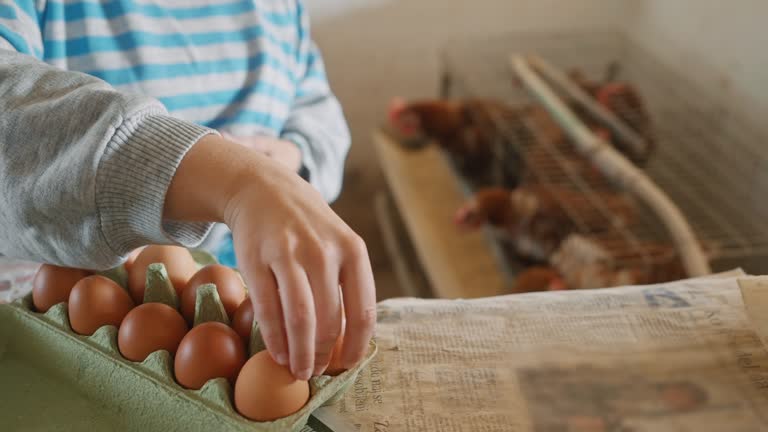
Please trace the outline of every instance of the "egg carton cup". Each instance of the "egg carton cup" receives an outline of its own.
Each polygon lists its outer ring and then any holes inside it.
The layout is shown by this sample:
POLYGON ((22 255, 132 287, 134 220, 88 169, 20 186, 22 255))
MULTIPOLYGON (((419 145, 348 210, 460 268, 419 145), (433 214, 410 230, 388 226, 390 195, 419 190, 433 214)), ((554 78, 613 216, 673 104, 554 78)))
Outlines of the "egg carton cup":
MULTIPOLYGON (((0 368, 5 350, 15 350, 35 368, 41 369, 63 381, 77 393, 95 403, 116 430, 147 431, 301 431, 314 410, 337 401, 377 351, 375 343, 371 342, 367 356, 353 368, 335 376, 324 375, 310 379, 310 398, 304 407, 292 415, 270 422, 253 422, 237 413, 233 405, 233 388, 225 378, 210 379, 199 391, 182 388, 174 379, 172 356, 165 350, 154 351, 142 362, 133 362, 122 357, 117 346, 117 328, 110 325, 101 327, 91 336, 78 335, 70 327, 66 303, 57 304, 44 313, 34 312, 31 294, 10 304, 0 305, 0 368)), ((144 302, 161 302, 178 309, 179 300, 168 278, 163 264, 152 264, 148 269, 144 302)), ((194 325, 209 321, 218 321, 228 324, 229 320, 213 283, 197 287, 194 325)), ((248 351, 251 356, 265 347, 255 322, 248 351)), ((127 272, 121 267, 101 273, 126 288, 127 272)), ((62 419, 56 426, 56 430, 81 430, 82 419, 62 419)), ((197 252, 194 257, 202 267, 216 260, 197 252)))

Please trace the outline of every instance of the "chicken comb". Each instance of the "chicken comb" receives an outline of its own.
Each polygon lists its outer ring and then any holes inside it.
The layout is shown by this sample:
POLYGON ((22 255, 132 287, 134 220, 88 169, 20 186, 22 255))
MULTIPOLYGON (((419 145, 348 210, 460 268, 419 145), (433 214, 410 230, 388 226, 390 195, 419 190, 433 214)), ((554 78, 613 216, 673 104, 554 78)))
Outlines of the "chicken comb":
POLYGON ((552 279, 549 283, 547 287, 547 291, 552 291, 567 290, 567 287, 564 280, 560 277, 559 277, 552 279))
POLYGON ((603 85, 599 88, 596 97, 599 103, 608 109, 611 109, 611 98, 618 94, 628 91, 628 87, 626 83, 620 82, 614 82, 603 85))
POLYGON ((405 99, 400 97, 395 97, 390 100, 388 114, 388 118, 391 124, 396 124, 397 120, 400 115, 407 107, 407 103, 405 99))
POLYGON ((461 225, 465 221, 470 210, 468 205, 463 205, 462 207, 458 208, 454 214, 453 222, 457 225, 461 225))

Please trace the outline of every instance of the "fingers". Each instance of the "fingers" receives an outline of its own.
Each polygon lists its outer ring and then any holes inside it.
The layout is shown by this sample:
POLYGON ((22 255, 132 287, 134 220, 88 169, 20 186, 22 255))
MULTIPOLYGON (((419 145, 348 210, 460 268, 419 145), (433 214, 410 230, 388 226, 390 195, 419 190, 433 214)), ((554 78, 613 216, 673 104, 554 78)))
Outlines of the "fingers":
POLYGON ((338 260, 328 256, 326 251, 318 248, 315 253, 308 254, 306 261, 307 274, 312 290, 317 319, 315 341, 315 355, 313 375, 320 375, 327 368, 333 348, 341 331, 341 301, 339 287, 339 279, 338 260))
POLYGON ((289 365, 288 347, 281 303, 275 278, 271 270, 267 267, 259 265, 244 266, 244 277, 250 288, 249 292, 254 312, 254 318, 259 324, 259 329, 268 351, 276 362, 285 366, 289 365))
POLYGON ((368 350, 368 344, 373 334, 376 318, 376 309, 375 286, 369 257, 364 242, 358 237, 354 235, 354 239, 345 246, 345 261, 341 270, 341 281, 346 320, 345 338, 343 346, 342 363, 345 368, 351 368, 364 357, 368 350))
POLYGON ((316 319, 314 300, 306 273, 295 261, 287 260, 281 260, 271 266, 278 284, 288 344, 291 372, 297 379, 308 380, 314 371, 316 319))

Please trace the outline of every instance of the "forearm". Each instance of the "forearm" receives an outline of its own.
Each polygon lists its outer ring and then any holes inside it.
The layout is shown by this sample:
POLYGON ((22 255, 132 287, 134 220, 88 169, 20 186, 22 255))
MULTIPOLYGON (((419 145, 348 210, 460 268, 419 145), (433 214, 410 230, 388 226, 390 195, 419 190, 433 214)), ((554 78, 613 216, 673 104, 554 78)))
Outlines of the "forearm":
POLYGON ((227 222, 228 203, 244 186, 257 182, 269 182, 268 176, 276 167, 267 156, 258 151, 215 135, 209 135, 199 140, 186 154, 173 177, 165 199, 164 219, 191 222, 227 222))
POLYGON ((222 137, 265 155, 282 164, 293 172, 299 172, 301 165, 301 153, 295 143, 265 135, 247 136, 234 136, 226 133, 222 133, 222 137))

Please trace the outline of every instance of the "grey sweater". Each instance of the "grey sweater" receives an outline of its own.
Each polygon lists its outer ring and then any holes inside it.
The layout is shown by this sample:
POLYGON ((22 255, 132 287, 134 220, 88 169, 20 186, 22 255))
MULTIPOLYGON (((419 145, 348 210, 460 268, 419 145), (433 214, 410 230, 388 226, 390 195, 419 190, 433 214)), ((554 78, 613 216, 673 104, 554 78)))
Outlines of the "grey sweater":
POLYGON ((163 106, 150 98, 118 92, 102 81, 81 73, 65 72, 44 64, 28 56, 0 50, 0 225, 0 252, 6 256, 73 266, 106 268, 117 264, 123 255, 141 244, 176 242, 190 246, 200 241, 208 229, 207 224, 162 223, 164 196, 177 166, 188 149, 202 136, 212 131, 168 116, 163 106))
POLYGON ((168 243, 195 246, 205 238, 211 224, 174 222, 162 219, 165 194, 182 157, 201 137, 221 129, 237 135, 263 133, 292 141, 300 147, 310 180, 329 201, 339 193, 344 160, 349 146, 349 135, 338 103, 328 89, 321 61, 307 34, 306 16, 294 1, 254 2, 254 11, 235 11, 237 20, 180 15, 158 18, 151 8, 143 18, 132 2, 126 2, 124 17, 115 11, 105 11, 111 20, 73 18, 71 24, 66 14, 76 10, 52 2, 34 19, 28 19, 34 10, 3 11, 0 21, 0 255, 70 266, 102 269, 117 265, 127 253, 139 245, 168 243), (286 39, 281 45, 272 44, 277 36, 264 35, 242 44, 228 42, 212 45, 208 39, 196 38, 195 27, 234 26, 226 37, 251 31, 250 19, 267 29, 266 19, 280 20, 293 16, 300 25, 284 27, 276 34, 286 39), (183 41, 201 45, 161 48, 151 44, 168 44, 163 33, 148 42, 140 31, 169 31, 157 27, 159 20, 171 20, 172 30, 187 29, 191 32, 183 41), (132 30, 113 38, 100 35, 82 46, 79 39, 110 29, 127 27, 132 30), (125 40, 127 34, 136 45, 124 54, 108 43, 125 40), (249 49, 269 56, 254 66, 249 49), (269 60, 270 55, 281 61, 286 78, 274 72, 278 60, 269 60), (179 55, 178 63, 157 70, 154 63, 172 61, 179 55), (59 15, 49 26, 45 20, 56 13, 65 16, 64 26, 59 15), (209 89, 234 85, 232 92, 209 89), (295 46, 295 56, 286 56, 284 50, 295 46), (91 69, 89 75, 65 68, 91 69), (117 67, 113 62, 127 62, 128 69, 117 67), (94 52, 73 52, 83 46, 94 52), (232 68, 248 64, 244 71, 232 68), (156 58, 159 52, 168 58, 156 58), (5 19, 12 14, 17 20, 5 19))

